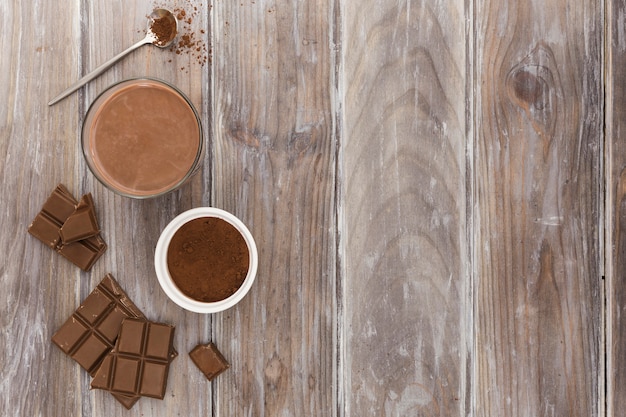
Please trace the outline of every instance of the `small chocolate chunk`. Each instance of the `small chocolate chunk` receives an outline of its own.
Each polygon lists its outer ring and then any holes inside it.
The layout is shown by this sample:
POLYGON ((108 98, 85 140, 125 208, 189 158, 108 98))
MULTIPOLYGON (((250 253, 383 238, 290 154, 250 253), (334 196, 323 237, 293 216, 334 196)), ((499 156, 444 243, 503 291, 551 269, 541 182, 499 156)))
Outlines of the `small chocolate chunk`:
POLYGON ((205 375, 207 379, 211 380, 229 368, 230 365, 221 353, 213 343, 206 344, 198 344, 189 354, 192 360, 201 371, 205 375))
POLYGON ((110 391, 115 393, 133 396, 139 395, 163 399, 166 389, 174 332, 174 327, 167 324, 149 322, 143 319, 136 319, 128 318, 123 321, 115 347, 111 352, 107 354, 92 380, 91 387, 110 391))
POLYGON ((139 396, 128 396, 120 394, 112 393, 110 394, 127 409, 130 410, 134 405, 141 397, 139 396))
POLYGON ((59 231, 62 242, 65 245, 97 235, 100 231, 95 211, 92 195, 89 193, 82 197, 75 210, 65 221, 59 231))

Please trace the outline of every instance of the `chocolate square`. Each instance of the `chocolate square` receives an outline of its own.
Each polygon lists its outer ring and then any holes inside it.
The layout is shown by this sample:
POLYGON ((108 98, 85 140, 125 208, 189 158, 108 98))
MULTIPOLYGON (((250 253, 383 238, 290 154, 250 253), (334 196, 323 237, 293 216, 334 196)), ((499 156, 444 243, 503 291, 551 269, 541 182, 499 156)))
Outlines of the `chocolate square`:
POLYGON ((211 380, 229 368, 229 363, 213 343, 206 344, 198 344, 189 354, 194 363, 206 377, 207 379, 211 380))
POLYGON ((144 364, 139 394, 143 396, 156 397, 162 396, 161 392, 166 385, 168 372, 168 365, 158 362, 154 362, 146 360, 144 364))

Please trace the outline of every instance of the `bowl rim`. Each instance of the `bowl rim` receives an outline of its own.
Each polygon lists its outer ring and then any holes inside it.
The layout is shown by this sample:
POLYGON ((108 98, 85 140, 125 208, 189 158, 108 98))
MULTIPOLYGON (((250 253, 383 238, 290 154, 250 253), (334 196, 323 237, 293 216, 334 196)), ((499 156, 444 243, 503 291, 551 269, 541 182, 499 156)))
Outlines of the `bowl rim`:
POLYGON ((255 280, 258 266, 258 253, 255 241, 249 230, 241 220, 230 212, 214 207, 197 207, 186 211, 175 217, 163 230, 156 244, 154 261, 157 278, 162 289, 173 302, 186 310, 198 313, 215 313, 223 311, 232 307, 242 300, 249 291, 255 280), (185 295, 174 283, 168 269, 167 262, 167 251, 172 238, 181 226, 192 220, 203 217, 210 217, 219 218, 226 221, 237 229, 243 236, 249 251, 249 266, 247 275, 242 284, 235 293, 223 300, 212 302, 202 302, 185 295))

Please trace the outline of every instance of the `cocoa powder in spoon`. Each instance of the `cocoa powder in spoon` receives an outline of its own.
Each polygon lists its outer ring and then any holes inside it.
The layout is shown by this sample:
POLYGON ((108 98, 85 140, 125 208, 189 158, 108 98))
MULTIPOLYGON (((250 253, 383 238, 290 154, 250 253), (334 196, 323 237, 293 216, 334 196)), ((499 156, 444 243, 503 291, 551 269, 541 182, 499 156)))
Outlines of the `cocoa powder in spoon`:
POLYGON ((159 45, 164 45, 173 38, 176 34, 176 25, 174 21, 166 17, 159 17, 161 18, 154 19, 151 24, 150 29, 157 39, 156 44, 159 45))

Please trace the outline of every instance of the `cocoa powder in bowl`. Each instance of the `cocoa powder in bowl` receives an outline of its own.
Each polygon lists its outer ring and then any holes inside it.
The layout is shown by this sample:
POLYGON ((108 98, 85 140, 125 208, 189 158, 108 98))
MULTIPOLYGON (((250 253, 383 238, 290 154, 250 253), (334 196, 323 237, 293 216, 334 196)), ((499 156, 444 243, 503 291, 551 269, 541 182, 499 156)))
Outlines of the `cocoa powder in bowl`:
POLYGON ((167 266, 173 282, 186 296, 201 302, 214 302, 223 300, 234 294, 244 282, 248 273, 250 259, 249 249, 243 236, 235 227, 228 222, 218 217, 201 217, 189 221, 181 226, 174 234, 167 249, 167 266))

